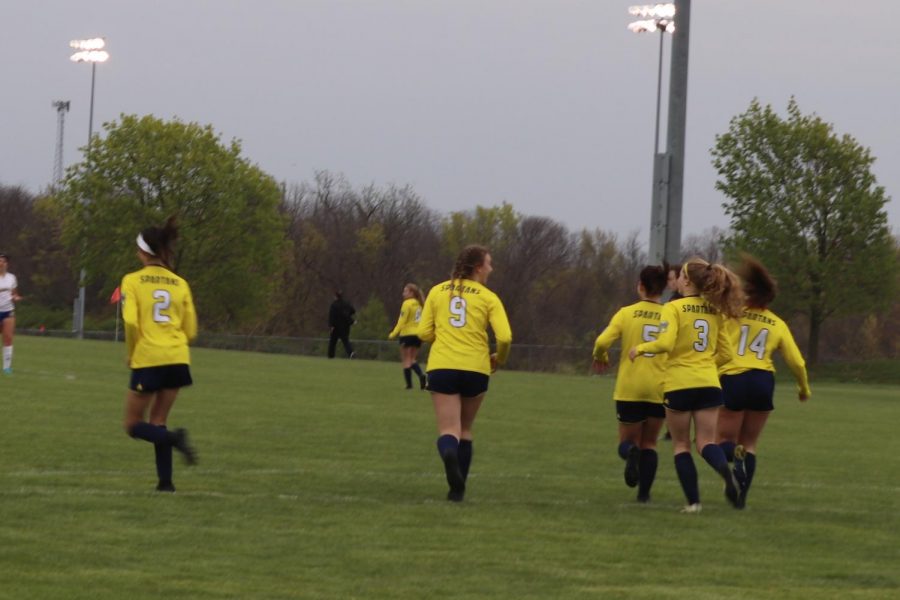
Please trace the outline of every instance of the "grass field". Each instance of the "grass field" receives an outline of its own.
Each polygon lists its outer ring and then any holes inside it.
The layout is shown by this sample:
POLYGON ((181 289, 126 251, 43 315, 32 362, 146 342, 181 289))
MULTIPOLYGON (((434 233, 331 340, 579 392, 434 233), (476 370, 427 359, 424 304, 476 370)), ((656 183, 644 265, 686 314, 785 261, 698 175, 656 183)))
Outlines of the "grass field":
POLYGON ((430 402, 425 392, 403 390, 399 364, 201 350, 194 351, 194 386, 181 394, 169 424, 189 427, 200 453, 200 466, 189 469, 176 462, 176 495, 156 494, 152 445, 127 438, 120 425, 127 372, 120 343, 17 337, 14 376, 0 379, 0 599, 435 598, 816 598, 900 598, 900 387, 813 383, 813 399, 803 406, 794 399, 793 386, 781 384, 774 414, 763 438, 756 480, 744 512, 728 507, 715 474, 698 458, 704 509, 700 515, 679 514, 683 502, 667 442, 660 442, 660 467, 651 505, 638 505, 622 481, 622 462, 617 456, 610 378, 502 372, 495 377, 476 427, 475 455, 465 503, 447 503, 430 402))

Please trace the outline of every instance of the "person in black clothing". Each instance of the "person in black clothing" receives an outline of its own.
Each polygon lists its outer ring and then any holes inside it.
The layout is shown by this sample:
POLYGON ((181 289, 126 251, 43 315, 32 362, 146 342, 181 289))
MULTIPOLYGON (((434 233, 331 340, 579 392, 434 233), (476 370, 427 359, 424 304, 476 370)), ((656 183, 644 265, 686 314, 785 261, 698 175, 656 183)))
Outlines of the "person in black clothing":
POLYGON ((329 318, 330 336, 328 350, 328 358, 334 358, 338 339, 340 339, 349 358, 353 358, 355 354, 349 339, 350 328, 355 322, 355 308, 347 301, 343 297, 341 291, 335 291, 336 300, 330 305, 329 318))

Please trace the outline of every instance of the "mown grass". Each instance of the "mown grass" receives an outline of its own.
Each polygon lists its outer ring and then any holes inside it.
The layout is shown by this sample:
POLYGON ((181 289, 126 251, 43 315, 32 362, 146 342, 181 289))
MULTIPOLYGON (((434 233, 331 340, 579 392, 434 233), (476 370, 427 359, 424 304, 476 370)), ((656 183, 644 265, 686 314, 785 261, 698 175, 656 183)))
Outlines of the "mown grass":
POLYGON ((195 386, 182 392, 169 423, 189 427, 201 454, 201 465, 191 469, 176 464, 176 495, 155 494, 152 446, 125 437, 120 425, 127 372, 119 343, 17 337, 14 376, 0 379, 0 598, 70 599, 211 598, 900 598, 900 518, 899 387, 813 382, 813 399, 802 405, 794 399, 793 386, 781 384, 760 452, 759 469, 746 511, 728 508, 713 472, 698 459, 704 508, 699 516, 678 513, 683 502, 666 441, 660 443, 660 470, 651 505, 638 505, 622 481, 622 463, 615 453, 615 421, 610 396, 613 378, 502 372, 494 378, 476 428, 475 458, 465 503, 447 504, 429 399, 424 392, 404 390, 398 364, 196 349, 194 356, 195 386))

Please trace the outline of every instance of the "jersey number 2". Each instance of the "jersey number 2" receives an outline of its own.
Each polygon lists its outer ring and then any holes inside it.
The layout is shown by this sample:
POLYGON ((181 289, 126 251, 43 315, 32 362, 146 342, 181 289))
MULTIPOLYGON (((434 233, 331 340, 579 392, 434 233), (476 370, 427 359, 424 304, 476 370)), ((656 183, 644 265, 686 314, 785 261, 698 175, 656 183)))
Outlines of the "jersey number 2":
POLYGON ((152 296, 156 301, 153 306, 153 320, 158 323, 167 323, 171 321, 170 316, 161 312, 169 309, 171 302, 171 296, 169 291, 161 289, 158 289, 153 292, 152 296))

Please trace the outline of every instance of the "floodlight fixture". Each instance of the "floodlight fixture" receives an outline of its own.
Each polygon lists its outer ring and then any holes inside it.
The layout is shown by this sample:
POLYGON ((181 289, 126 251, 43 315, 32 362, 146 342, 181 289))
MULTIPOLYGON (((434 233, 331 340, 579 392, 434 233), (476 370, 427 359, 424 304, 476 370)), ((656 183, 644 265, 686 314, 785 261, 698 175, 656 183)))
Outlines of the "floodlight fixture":
POLYGON ((664 4, 633 6, 629 7, 628 12, 633 16, 640 17, 640 19, 629 24, 628 29, 635 33, 652 33, 656 31, 674 33, 675 29, 674 17, 675 15, 675 4, 664 4))
POLYGON ((72 62, 80 62, 101 63, 107 61, 110 55, 104 49, 106 44, 104 38, 90 38, 92 39, 76 40, 70 41, 69 46, 77 51, 69 57, 72 62))

